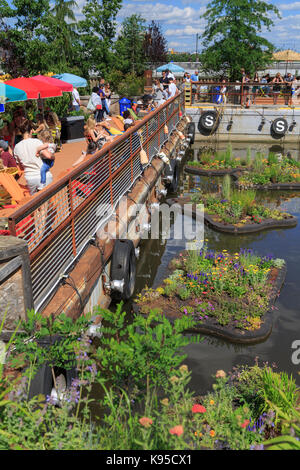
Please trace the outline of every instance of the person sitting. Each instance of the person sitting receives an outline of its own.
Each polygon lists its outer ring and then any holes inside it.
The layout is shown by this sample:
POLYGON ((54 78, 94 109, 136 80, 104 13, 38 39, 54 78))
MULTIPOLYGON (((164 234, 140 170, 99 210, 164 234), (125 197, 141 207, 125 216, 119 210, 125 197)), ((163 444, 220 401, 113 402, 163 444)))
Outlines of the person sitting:
POLYGON ((105 143, 110 142, 114 137, 106 135, 102 124, 96 122, 93 116, 90 116, 87 121, 85 128, 85 135, 88 145, 86 153, 89 154, 93 153, 97 150, 101 149, 105 143), (99 129, 100 126, 100 131, 99 129))
POLYGON ((1 160, 4 167, 7 168, 18 168, 17 162, 16 161, 9 151, 9 145, 7 141, 1 140, 0 141, 0 160, 1 160))
POLYGON ((45 119, 42 114, 38 114, 36 117, 37 121, 37 126, 35 130, 35 133, 38 134, 42 131, 48 129, 48 125, 45 119))
POLYGON ((131 116, 130 112, 127 110, 126 109, 123 113, 123 117, 124 119, 123 123, 125 127, 125 124, 133 124, 134 122, 133 118, 131 116))
POLYGON ((55 158, 56 145, 53 141, 52 135, 50 130, 45 129, 38 134, 38 138, 42 141, 42 145, 36 149, 36 156, 41 158, 43 162, 40 173, 41 175, 41 179, 40 184, 37 188, 38 191, 43 189, 46 185, 46 175, 49 170, 53 167, 55 158))
MULTIPOLYGON (((22 139, 14 148, 14 155, 22 170, 24 170, 24 174, 29 191, 32 196, 40 185, 41 177, 41 168, 43 164, 42 159, 36 156, 37 148, 44 144, 37 138, 32 138, 33 125, 30 121, 26 120, 21 127, 22 139)), ((50 184, 54 178, 49 170, 46 174, 46 185, 50 184)))

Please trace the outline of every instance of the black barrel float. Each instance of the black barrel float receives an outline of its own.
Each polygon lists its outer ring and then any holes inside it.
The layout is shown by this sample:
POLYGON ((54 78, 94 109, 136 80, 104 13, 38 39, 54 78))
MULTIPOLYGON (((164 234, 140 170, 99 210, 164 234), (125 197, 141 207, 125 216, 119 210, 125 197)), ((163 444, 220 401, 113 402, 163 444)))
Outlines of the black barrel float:
MULTIPOLYGON (((62 383, 63 381, 65 390, 70 389, 73 380, 77 378, 76 360, 75 355, 71 353, 65 363, 65 368, 53 365, 53 371, 48 363, 41 364, 32 378, 30 384, 28 398, 30 399, 39 395, 50 396, 54 386, 53 372, 56 379, 62 378, 62 383)), ((53 336, 47 336, 37 339, 36 340, 40 347, 47 348, 56 344, 63 342, 64 338, 58 334, 53 336)))
POLYGON ((275 138, 279 138, 283 137, 286 133, 288 129, 288 124, 285 118, 279 117, 274 120, 271 125, 271 135, 275 138))
POLYGON ((118 239, 115 241, 114 248, 112 257, 111 268, 111 282, 118 281, 123 281, 122 285, 118 291, 114 292, 113 291, 113 295, 118 298, 123 300, 127 300, 133 295, 135 286, 136 272, 136 258, 134 245, 131 240, 123 239, 118 239))
POLYGON ((172 159, 169 164, 167 164, 164 171, 165 179, 165 183, 167 187, 170 192, 176 192, 178 187, 179 169, 179 165, 176 159, 172 159))
POLYGON ((199 119, 198 125, 198 129, 201 134, 208 135, 214 133, 217 129, 220 121, 218 112, 213 110, 209 110, 202 113, 199 119))
POLYGON ((194 144, 195 136, 195 124, 196 123, 193 122, 189 123, 187 131, 188 138, 189 136, 191 140, 190 139, 190 144, 192 145, 194 144))

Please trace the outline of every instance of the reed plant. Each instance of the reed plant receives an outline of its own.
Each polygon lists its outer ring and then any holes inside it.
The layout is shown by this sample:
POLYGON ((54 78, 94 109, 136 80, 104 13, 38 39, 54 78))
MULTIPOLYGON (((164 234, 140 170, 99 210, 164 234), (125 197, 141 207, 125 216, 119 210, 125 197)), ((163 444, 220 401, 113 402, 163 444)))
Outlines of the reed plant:
POLYGON ((222 190, 221 188, 223 198, 227 200, 230 200, 231 198, 231 179, 229 175, 228 174, 224 176, 222 184, 222 190))

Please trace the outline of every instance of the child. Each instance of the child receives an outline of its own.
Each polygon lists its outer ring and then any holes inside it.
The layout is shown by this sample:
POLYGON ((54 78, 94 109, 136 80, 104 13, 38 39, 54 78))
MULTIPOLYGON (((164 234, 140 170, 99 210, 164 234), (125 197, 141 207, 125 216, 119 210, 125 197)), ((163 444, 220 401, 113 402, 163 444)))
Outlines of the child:
POLYGON ((44 130, 39 133, 38 137, 43 143, 43 145, 39 146, 36 152, 36 156, 42 158, 43 162, 41 169, 41 183, 36 190, 43 190, 46 185, 46 174, 52 167, 54 163, 55 158, 56 144, 53 143, 52 135, 50 130, 44 130))

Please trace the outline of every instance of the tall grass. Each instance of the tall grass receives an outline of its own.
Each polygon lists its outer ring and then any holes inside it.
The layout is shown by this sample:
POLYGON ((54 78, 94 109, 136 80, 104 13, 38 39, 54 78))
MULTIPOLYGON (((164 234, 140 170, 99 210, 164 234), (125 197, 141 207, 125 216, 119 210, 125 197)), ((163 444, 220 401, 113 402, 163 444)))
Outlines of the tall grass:
POLYGON ((263 164, 263 156, 261 152, 256 152, 253 167, 254 165, 254 169, 256 172, 260 172, 262 170, 263 164))
POLYGON ((224 199, 230 200, 231 196, 231 179, 229 175, 228 174, 224 176, 222 184, 222 194, 224 199))
POLYGON ((256 196, 256 192, 252 190, 248 190, 246 191, 233 191, 231 195, 231 202, 235 203, 239 202, 243 209, 247 211, 253 204, 255 200, 256 196))

